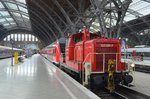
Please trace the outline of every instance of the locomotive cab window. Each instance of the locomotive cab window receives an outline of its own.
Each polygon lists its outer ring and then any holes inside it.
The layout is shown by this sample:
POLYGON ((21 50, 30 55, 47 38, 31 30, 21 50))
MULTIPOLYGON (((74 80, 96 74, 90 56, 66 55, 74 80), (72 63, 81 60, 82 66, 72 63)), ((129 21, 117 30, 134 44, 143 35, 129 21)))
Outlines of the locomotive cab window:
POLYGON ((99 37, 99 36, 94 34, 90 34, 90 40, 94 39, 99 37))
POLYGON ((82 41, 82 34, 78 35, 73 36, 73 42, 76 43, 82 41))

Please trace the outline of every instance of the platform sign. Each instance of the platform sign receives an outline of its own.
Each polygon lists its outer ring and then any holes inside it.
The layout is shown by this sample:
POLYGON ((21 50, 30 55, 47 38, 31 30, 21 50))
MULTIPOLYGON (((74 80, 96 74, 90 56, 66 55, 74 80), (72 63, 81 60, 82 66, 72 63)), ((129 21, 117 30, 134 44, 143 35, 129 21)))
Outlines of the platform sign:
POLYGON ((14 64, 18 64, 18 52, 14 52, 14 64))

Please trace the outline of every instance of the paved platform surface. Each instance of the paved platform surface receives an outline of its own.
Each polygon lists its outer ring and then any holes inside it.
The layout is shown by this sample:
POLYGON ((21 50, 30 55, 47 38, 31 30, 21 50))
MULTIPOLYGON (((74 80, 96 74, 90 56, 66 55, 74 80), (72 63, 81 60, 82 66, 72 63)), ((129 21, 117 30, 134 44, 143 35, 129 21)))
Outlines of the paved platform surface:
POLYGON ((15 67, 11 67, 10 64, 11 59, 6 59, 0 60, 0 99, 101 99, 94 94, 78 83, 59 69, 52 64, 40 55, 35 55, 30 58, 26 59, 24 63, 18 63, 20 64, 13 66, 15 67))
POLYGON ((134 80, 132 84, 135 86, 131 87, 130 88, 136 91, 140 92, 149 96, 150 96, 150 74, 138 72, 136 72, 133 74, 134 80))
MULTIPOLYGON (((135 64, 142 65, 150 66, 150 60, 145 60, 141 61, 134 61, 135 64)), ((123 59, 120 61, 128 63, 128 62, 133 60, 130 59, 123 59)))

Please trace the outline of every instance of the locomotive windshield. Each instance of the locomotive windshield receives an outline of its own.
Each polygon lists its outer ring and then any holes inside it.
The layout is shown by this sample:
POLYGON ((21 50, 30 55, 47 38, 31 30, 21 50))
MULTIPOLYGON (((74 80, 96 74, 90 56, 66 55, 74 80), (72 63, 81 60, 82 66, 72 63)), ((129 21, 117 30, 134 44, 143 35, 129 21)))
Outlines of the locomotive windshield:
POLYGON ((76 43, 82 41, 82 36, 84 36, 80 33, 77 35, 73 36, 73 42, 76 43))
POLYGON ((65 38, 61 38, 59 39, 60 49, 61 53, 65 53, 65 48, 66 44, 64 43, 66 43, 66 39, 65 38))
POLYGON ((100 37, 99 36, 97 33, 96 35, 91 33, 90 36, 90 40, 100 37))

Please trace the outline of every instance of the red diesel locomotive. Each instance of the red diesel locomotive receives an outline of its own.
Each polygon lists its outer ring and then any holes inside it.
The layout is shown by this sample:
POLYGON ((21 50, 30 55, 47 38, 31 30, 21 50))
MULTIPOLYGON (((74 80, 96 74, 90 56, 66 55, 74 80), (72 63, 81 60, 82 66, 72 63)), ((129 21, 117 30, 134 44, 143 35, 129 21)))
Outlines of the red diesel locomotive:
POLYGON ((128 84, 132 82, 133 78, 128 73, 128 67, 124 64, 126 63, 121 62, 121 54, 120 41, 119 39, 111 38, 107 38, 103 36, 100 37, 99 35, 94 33, 90 33, 88 29, 84 29, 82 32, 78 33, 72 35, 67 38, 62 38, 53 43, 52 45, 45 48, 45 49, 47 53, 47 58, 51 60, 62 68, 65 68, 66 70, 78 75, 83 84, 89 86, 98 85, 102 87, 104 86, 106 87, 107 86, 109 90, 113 90, 116 84, 123 82, 123 84, 128 84))

